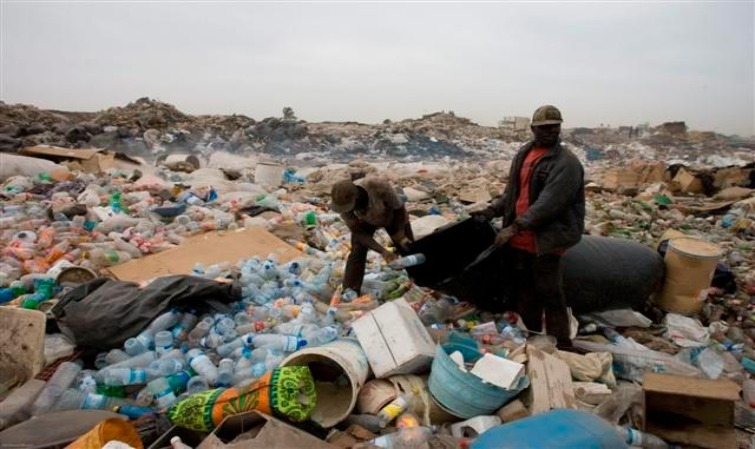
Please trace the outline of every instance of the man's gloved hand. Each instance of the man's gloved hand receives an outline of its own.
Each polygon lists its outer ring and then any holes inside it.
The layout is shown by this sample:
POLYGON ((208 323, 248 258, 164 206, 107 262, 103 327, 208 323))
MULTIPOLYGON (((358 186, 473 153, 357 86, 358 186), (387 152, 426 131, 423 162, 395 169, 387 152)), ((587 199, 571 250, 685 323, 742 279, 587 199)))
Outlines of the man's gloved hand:
POLYGON ((495 218, 495 212, 488 208, 479 211, 471 212, 470 215, 474 220, 480 223, 488 222, 495 218))
POLYGON ((507 227, 503 229, 497 234, 493 245, 499 248, 506 244, 518 231, 516 224, 511 224, 513 225, 507 227))

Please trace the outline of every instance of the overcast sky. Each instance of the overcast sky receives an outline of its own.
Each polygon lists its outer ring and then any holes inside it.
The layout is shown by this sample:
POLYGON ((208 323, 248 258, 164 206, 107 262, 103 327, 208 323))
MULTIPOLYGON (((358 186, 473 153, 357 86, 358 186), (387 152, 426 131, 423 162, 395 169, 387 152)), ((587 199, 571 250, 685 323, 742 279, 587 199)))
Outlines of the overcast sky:
POLYGON ((505 115, 529 115, 541 104, 550 103, 562 108, 566 127, 633 124, 683 120, 693 129, 755 135, 755 13, 753 0, 740 2, 488 3, 391 3, 113 2, 38 2, 1 0, 0 98, 7 103, 27 103, 46 108, 92 111, 125 104, 143 96, 161 99, 188 113, 242 113, 258 119, 281 114, 282 106, 290 105, 301 119, 373 122, 402 119, 447 109, 485 125, 494 124, 505 115))

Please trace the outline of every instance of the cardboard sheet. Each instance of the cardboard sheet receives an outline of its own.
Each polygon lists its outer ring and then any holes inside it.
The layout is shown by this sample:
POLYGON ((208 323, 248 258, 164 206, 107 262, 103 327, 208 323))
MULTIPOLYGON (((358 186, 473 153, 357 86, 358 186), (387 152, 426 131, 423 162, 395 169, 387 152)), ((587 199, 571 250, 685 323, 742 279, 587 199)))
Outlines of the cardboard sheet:
POLYGON ((235 264, 238 260, 250 258, 255 256, 266 257, 271 253, 276 254, 279 262, 286 262, 304 256, 301 252, 259 226, 235 231, 223 231, 207 233, 191 237, 178 247, 108 268, 109 273, 119 280, 138 282, 161 276, 180 274, 191 274, 193 267, 197 264, 208 265, 224 262, 235 264))

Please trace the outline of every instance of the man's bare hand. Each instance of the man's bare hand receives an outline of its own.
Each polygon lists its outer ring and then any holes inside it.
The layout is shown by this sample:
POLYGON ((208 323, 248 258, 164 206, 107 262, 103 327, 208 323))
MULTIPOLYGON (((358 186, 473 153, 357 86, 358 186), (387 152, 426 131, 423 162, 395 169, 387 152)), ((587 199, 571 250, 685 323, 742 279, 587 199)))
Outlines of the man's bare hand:
POLYGON ((518 231, 516 225, 512 225, 503 229, 497 234, 493 245, 499 248, 505 245, 518 231))
POLYGON ((396 254, 387 250, 382 251, 382 256, 386 263, 389 263, 397 259, 398 257, 396 254))

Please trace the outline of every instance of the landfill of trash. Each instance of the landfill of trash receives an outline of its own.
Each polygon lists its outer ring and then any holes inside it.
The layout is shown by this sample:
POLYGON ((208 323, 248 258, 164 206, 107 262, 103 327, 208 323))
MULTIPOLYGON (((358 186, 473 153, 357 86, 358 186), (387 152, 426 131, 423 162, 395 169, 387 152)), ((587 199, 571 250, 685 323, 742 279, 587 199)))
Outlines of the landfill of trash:
MULTIPOLYGON (((584 240, 564 257, 564 286, 572 314, 572 338, 580 353, 559 351, 550 336, 529 332, 496 289, 506 279, 474 259, 493 242, 494 226, 473 224, 469 216, 503 191, 512 156, 528 137, 525 131, 479 126, 450 112, 377 125, 303 122, 287 107, 281 117, 258 121, 244 116, 190 116, 167 104, 145 98, 95 114, 46 111, 28 105, 0 105, 0 447, 145 448, 475 448, 755 448, 755 141, 687 130, 672 123, 653 128, 564 130, 564 143, 586 167, 587 215, 584 240), (351 234, 339 215, 328 209, 330 188, 336 181, 376 175, 389 179, 406 203, 416 240, 411 254, 389 263, 370 251, 361 296, 340 288, 351 234)), ((382 230, 375 237, 386 247, 393 244, 382 230)))

